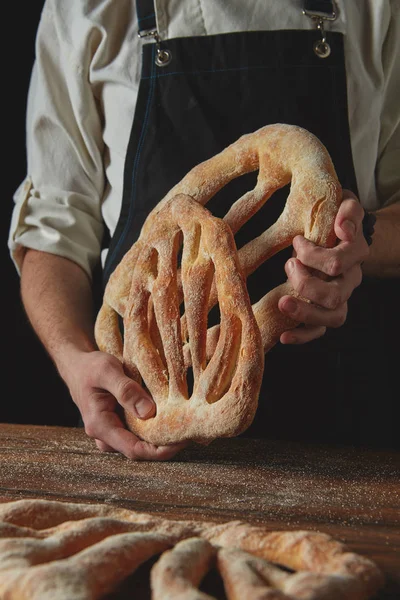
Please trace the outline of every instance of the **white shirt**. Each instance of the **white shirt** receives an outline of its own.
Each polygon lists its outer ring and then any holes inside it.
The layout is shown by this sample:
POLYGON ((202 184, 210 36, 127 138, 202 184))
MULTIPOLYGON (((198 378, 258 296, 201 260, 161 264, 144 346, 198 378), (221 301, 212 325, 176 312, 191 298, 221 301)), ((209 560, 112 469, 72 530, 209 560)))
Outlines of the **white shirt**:
MULTIPOLYGON (((76 262, 90 275, 99 256, 104 223, 113 235, 121 209, 124 162, 139 88, 142 40, 138 38, 135 0, 45 0, 36 40, 36 57, 29 91, 27 115, 27 154, 28 174, 14 195, 15 203, 9 237, 9 248, 17 269, 21 266, 25 248, 32 248, 63 256, 76 262)), ((335 31, 343 32, 347 77, 349 122, 353 157, 361 204, 370 211, 400 200, 400 104, 398 93, 400 86, 400 0, 338 0, 338 19, 325 25, 327 31, 335 31)), ((302 0, 155 0, 157 24, 161 39, 253 30, 310 29, 316 26, 302 11, 302 0)))

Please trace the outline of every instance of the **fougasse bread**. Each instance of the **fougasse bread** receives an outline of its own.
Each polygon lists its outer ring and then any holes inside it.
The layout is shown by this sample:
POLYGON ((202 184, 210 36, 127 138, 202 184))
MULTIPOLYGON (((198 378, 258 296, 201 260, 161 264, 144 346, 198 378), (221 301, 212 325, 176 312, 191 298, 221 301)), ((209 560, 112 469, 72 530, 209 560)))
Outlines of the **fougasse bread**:
POLYGON ((201 581, 211 569, 217 570, 222 578, 226 596, 230 600, 368 600, 385 584, 383 574, 372 561, 351 551, 342 543, 325 534, 312 531, 272 531, 240 521, 233 521, 217 524, 211 522, 174 520, 105 505, 91 505, 45 500, 24 499, 0 504, 0 600, 97 600, 112 592, 141 565, 150 559, 157 560, 150 570, 151 600, 216 600, 198 589, 201 581))
POLYGON ((287 282, 275 288, 251 307, 245 279, 274 254, 289 246, 296 235, 301 234, 318 245, 330 247, 335 244, 334 220, 342 199, 342 191, 330 157, 324 145, 310 132, 293 125, 275 124, 245 135, 218 154, 193 168, 160 202, 148 216, 136 241, 113 272, 105 289, 104 300, 96 321, 95 334, 99 349, 117 357, 133 379, 146 386, 156 403, 156 416, 144 421, 126 411, 125 416, 128 427, 141 438, 156 445, 163 445, 186 440, 206 444, 219 437, 233 437, 247 429, 255 416, 263 371, 264 355, 277 341, 283 332, 299 324, 278 311, 278 301, 285 294, 297 295, 287 282), (237 250, 233 236, 265 203, 275 191, 289 183, 291 187, 284 209, 275 223, 258 237, 237 250), (236 177, 259 170, 256 187, 235 201, 223 219, 217 218, 204 206, 224 186, 236 177), (207 329, 207 314, 216 303, 220 306, 220 324, 207 329), (193 389, 188 388, 188 369, 193 374, 193 389), (120 334, 119 317, 123 318, 124 334, 120 334))

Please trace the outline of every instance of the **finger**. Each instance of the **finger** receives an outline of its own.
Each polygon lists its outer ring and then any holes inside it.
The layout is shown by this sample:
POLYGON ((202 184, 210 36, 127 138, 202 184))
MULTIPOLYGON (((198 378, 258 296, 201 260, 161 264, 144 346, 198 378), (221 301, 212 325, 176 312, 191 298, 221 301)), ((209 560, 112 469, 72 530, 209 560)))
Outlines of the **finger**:
POLYGON ((169 460, 175 456, 178 452, 185 448, 188 444, 188 442, 183 442, 169 445, 165 446, 155 446, 144 441, 139 440, 135 447, 136 458, 140 460, 156 460, 160 461, 169 460))
POLYGON ((360 265, 355 265, 342 275, 327 281, 319 277, 302 264, 299 260, 292 258, 287 261, 285 268, 290 283, 293 288, 298 294, 314 303, 329 309, 335 309, 341 304, 347 301, 356 287, 361 283, 362 277, 362 273, 360 265))
POLYGON ((100 440, 96 439, 95 438, 95 442, 98 449, 103 452, 117 452, 115 449, 100 440))
POLYGON ((156 411, 155 403, 151 397, 138 383, 127 377, 120 362, 116 361, 108 361, 98 375, 96 385, 106 390, 111 393, 122 407, 139 418, 146 419, 153 416, 156 411))
POLYGON ((321 337, 326 333, 327 328, 324 326, 304 326, 302 327, 298 327, 290 331, 285 332, 281 334, 280 341, 283 344, 303 344, 312 341, 321 337))
POLYGON ((343 199, 335 219, 334 227, 336 235, 339 240, 350 242, 353 242, 362 229, 362 223, 364 215, 364 210, 356 196, 349 190, 343 190, 343 199))
POLYGON ((333 248, 324 248, 316 245, 302 236, 296 236, 293 240, 293 246, 296 252, 296 256, 305 266, 322 272, 331 277, 335 277, 340 275, 356 264, 361 264, 369 254, 368 246, 363 235, 359 235, 354 243, 343 241, 333 248))
POLYGON ((116 413, 109 411, 101 411, 94 414, 89 422, 85 422, 85 430, 87 434, 100 442, 103 447, 107 447, 119 452, 130 459, 137 460, 168 460, 184 447, 184 443, 167 446, 163 446, 157 447, 141 440, 131 432, 126 429, 116 413))
POLYGON ((278 306, 282 313, 301 323, 313 326, 322 326, 336 328, 343 325, 347 316, 347 302, 341 304, 333 310, 313 304, 305 302, 292 296, 286 295, 279 300, 278 306))
POLYGON ((111 410, 92 410, 90 416, 86 416, 84 420, 86 434, 90 437, 95 439, 97 447, 101 450, 108 448, 121 453, 130 458, 134 458, 134 448, 139 439, 131 432, 126 429, 117 414, 111 410))

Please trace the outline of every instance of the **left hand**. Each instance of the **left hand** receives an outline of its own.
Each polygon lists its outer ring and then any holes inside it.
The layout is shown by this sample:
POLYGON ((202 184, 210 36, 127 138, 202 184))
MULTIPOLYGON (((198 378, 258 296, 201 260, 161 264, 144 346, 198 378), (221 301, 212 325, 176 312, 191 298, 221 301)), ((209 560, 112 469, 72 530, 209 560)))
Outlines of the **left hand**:
POLYGON ((301 344, 325 335, 327 327, 339 327, 344 324, 347 316, 347 302, 355 288, 360 285, 362 278, 361 264, 369 255, 369 248, 363 234, 362 225, 364 211, 355 195, 347 190, 343 190, 344 197, 336 217, 334 227, 338 242, 334 248, 324 248, 316 245, 300 235, 295 237, 293 241, 295 255, 287 261, 285 268, 289 282, 295 291, 312 303, 308 303, 292 296, 286 295, 281 298, 278 305, 281 312, 301 323, 298 327, 282 334, 279 341, 284 344, 301 344))

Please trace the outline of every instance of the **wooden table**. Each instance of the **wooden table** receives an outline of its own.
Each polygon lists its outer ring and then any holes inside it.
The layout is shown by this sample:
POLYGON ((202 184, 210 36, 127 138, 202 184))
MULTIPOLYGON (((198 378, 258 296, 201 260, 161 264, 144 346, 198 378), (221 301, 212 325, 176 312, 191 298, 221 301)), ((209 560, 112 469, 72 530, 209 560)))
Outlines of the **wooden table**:
POLYGON ((400 600, 400 452, 395 452, 258 440, 233 439, 216 441, 207 447, 194 446, 184 450, 172 461, 165 463, 133 462, 118 454, 100 453, 82 429, 0 424, 0 502, 24 498, 42 498, 85 503, 105 503, 177 519, 198 519, 219 522, 238 519, 275 530, 309 529, 326 533, 345 543, 354 551, 374 560, 386 574, 387 582, 378 600, 400 600))

